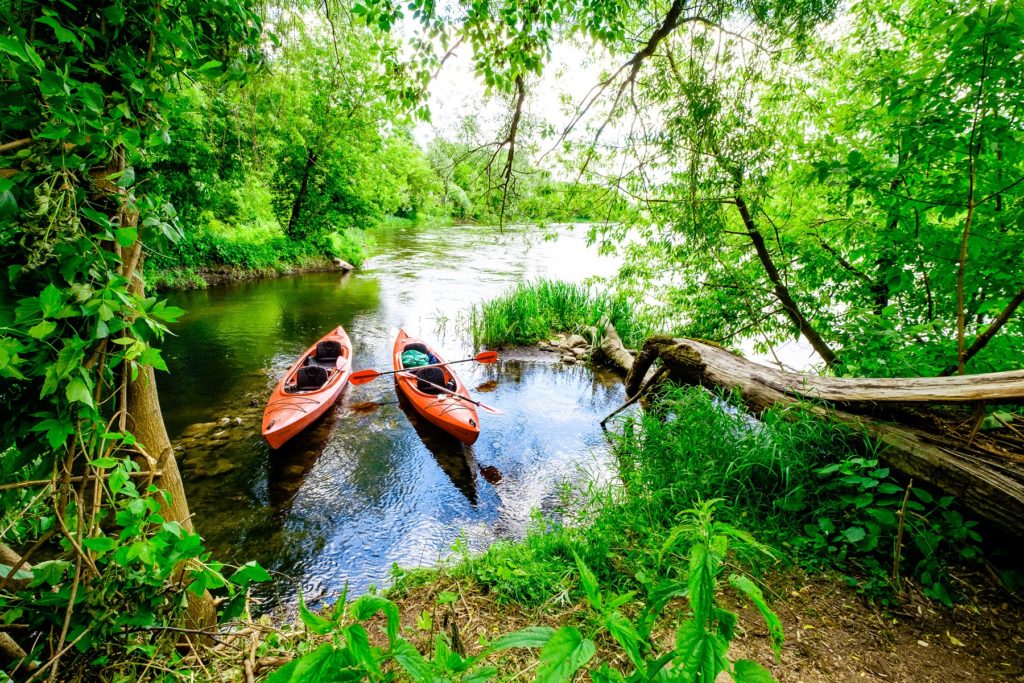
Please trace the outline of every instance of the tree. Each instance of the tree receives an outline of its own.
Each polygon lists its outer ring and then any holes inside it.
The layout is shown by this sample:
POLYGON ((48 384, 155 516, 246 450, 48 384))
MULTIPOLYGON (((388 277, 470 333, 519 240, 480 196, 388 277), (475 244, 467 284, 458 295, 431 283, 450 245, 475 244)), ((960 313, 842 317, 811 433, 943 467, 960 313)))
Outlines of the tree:
POLYGON ((79 653, 146 629, 173 619, 187 603, 181 589, 190 582, 191 605, 210 607, 204 588, 223 583, 192 530, 181 484, 158 409, 152 370, 166 369, 157 346, 167 327, 181 312, 145 295, 140 271, 149 246, 181 236, 170 207, 144 183, 147 156, 172 143, 166 123, 171 95, 181 77, 206 74, 238 79, 259 55, 260 19, 245 0, 176 0, 133 4, 130 11, 116 2, 80 7, 42 0, 0 8, 0 67, 3 71, 0 113, 6 125, 0 143, 0 254, 6 267, 5 300, 18 302, 0 327, 0 402, 4 413, 0 433, 6 544, 21 549, 19 562, 3 571, 0 605, 30 627, 18 636, 44 635, 30 653, 56 681, 60 661, 74 646, 79 653), (32 582, 20 588, 9 581, 44 548, 49 559, 34 564, 32 582))

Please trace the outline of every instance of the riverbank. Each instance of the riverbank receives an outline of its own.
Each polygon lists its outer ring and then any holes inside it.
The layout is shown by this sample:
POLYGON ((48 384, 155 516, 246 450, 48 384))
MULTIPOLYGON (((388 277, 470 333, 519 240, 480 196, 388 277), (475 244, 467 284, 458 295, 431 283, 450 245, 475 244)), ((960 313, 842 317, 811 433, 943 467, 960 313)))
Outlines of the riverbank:
POLYGON ((170 251, 156 254, 145 263, 147 285, 151 291, 174 291, 199 289, 236 282, 260 280, 283 276, 335 271, 347 272, 361 266, 375 245, 374 232, 416 226, 430 227, 453 224, 450 218, 407 219, 390 216, 366 230, 352 229, 332 232, 316 242, 290 239, 278 229, 251 230, 210 227, 194 233, 189 233, 170 251))

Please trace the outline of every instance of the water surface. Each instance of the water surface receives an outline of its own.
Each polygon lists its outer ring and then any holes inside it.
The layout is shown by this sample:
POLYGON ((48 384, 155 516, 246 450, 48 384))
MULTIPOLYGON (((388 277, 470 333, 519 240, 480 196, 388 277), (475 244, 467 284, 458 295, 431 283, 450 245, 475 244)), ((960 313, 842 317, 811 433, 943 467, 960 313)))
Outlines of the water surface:
POLYGON ((385 378, 346 390, 334 410, 279 452, 271 452, 259 437, 259 418, 272 386, 296 356, 334 325, 343 324, 354 342, 355 368, 389 369, 391 349, 398 326, 437 345, 449 360, 473 355, 463 319, 469 306, 537 276, 577 280, 610 273, 616 265, 586 247, 581 230, 543 241, 534 230, 412 227, 379 232, 376 253, 357 274, 323 273, 238 284, 172 295, 172 302, 188 311, 164 350, 172 372, 158 378, 165 421, 180 450, 187 494, 197 527, 217 559, 234 564, 254 559, 281 576, 267 602, 292 603, 299 588, 312 600, 333 598, 348 584, 351 593, 386 584, 391 565, 417 566, 435 563, 462 537, 470 549, 481 550, 498 538, 522 537, 533 509, 550 510, 556 506, 564 483, 602 476, 608 472, 607 446, 597 422, 624 400, 620 381, 610 374, 561 365, 553 355, 536 352, 506 355, 498 365, 461 364, 457 371, 478 398, 505 411, 502 417, 480 411, 481 437, 468 448, 421 420, 397 402, 393 382, 385 378))

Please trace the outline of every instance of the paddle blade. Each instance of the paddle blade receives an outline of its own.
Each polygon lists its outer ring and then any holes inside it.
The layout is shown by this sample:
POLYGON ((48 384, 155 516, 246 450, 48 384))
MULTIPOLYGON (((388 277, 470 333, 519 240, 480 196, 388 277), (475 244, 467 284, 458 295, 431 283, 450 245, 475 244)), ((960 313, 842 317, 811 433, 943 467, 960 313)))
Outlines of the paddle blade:
POLYGON ((380 372, 373 369, 368 369, 354 372, 349 378, 349 383, 355 385, 360 385, 365 384, 374 380, 381 376, 380 372))
POLYGON ((504 415, 505 411, 499 409, 485 404, 484 403, 476 402, 476 405, 481 408, 490 413, 498 415, 504 415))
POLYGON ((478 354, 473 359, 480 363, 491 364, 497 362, 498 358, 498 353, 495 351, 485 351, 478 354))

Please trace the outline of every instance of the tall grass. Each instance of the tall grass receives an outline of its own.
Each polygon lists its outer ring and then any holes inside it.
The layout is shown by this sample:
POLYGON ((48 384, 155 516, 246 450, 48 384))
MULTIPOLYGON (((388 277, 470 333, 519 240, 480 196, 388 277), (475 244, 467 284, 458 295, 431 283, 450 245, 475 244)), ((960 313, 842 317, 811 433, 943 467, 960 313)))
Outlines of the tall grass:
POLYGON ((611 322, 627 346, 640 344, 651 333, 632 304, 626 299, 586 285, 554 280, 541 279, 533 282, 519 284, 509 292, 495 299, 478 304, 471 309, 469 320, 475 345, 492 347, 507 344, 531 344, 547 338, 557 332, 581 332, 587 328, 597 326, 603 319, 611 322))

